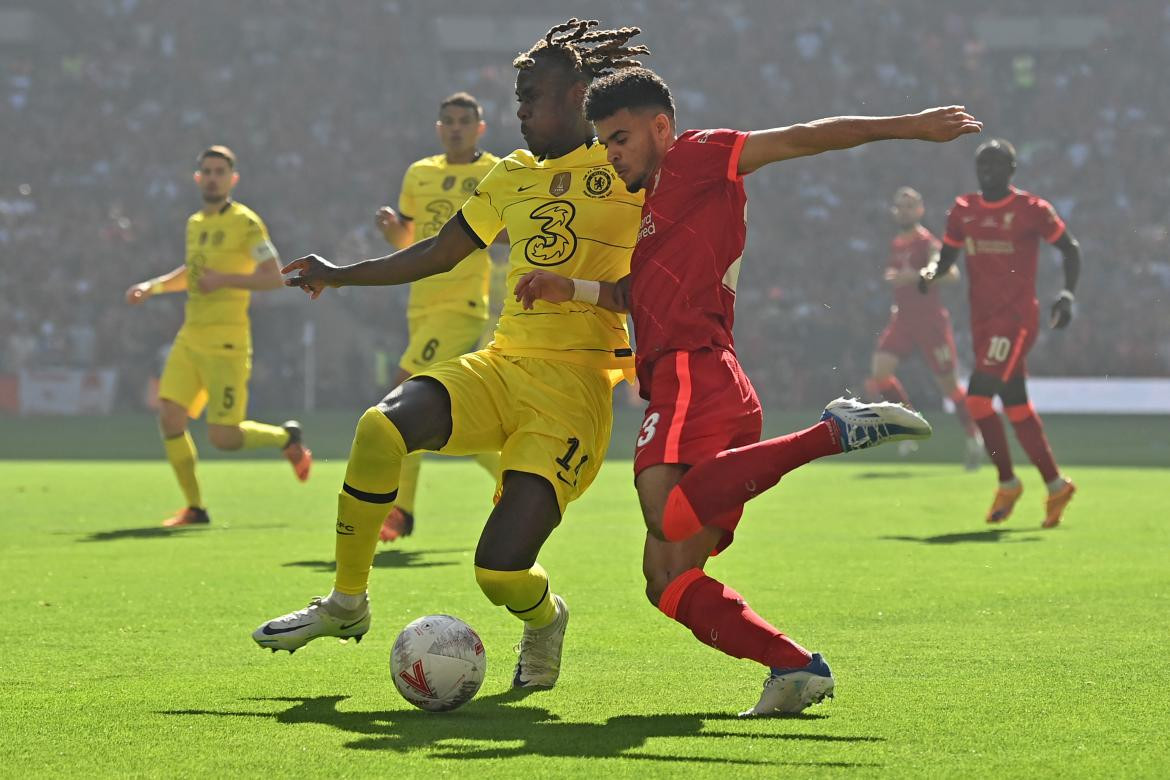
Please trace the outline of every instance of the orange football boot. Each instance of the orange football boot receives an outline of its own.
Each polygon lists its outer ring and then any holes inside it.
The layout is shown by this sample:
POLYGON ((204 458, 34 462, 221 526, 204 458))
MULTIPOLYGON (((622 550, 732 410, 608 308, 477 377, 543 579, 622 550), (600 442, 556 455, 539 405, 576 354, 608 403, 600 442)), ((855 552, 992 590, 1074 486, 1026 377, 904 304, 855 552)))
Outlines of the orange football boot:
POLYGON ((1063 512, 1073 497, 1076 491, 1076 485, 1070 480, 1066 480, 1062 488, 1055 493, 1050 494, 1046 501, 1046 515, 1041 527, 1048 529, 1056 527, 1061 521, 1063 512))
POLYGON ((1004 522, 1011 514, 1016 503, 1023 493, 1023 488, 1022 484, 1014 488, 998 488, 991 508, 986 518, 986 522, 990 524, 996 524, 1004 522))
POLYGON ((285 422, 282 426, 289 434, 289 440, 282 451, 286 458, 291 464, 298 479, 303 482, 308 480, 312 463, 312 453, 303 443, 303 434, 300 422, 293 420, 285 422))
POLYGON ((192 507, 187 507, 162 523, 163 527, 176 527, 190 525, 205 525, 210 523, 210 517, 206 510, 202 508, 192 507))

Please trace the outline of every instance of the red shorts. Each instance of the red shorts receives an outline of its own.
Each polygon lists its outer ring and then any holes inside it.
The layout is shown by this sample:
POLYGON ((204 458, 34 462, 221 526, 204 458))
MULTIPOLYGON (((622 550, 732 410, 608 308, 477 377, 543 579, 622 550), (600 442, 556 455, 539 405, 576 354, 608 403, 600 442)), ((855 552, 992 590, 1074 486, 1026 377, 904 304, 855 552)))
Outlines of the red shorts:
POLYGON ((695 352, 677 351, 660 356, 651 368, 649 393, 650 399, 636 443, 634 462, 635 475, 653 465, 666 464, 696 465, 727 449, 758 442, 762 433, 762 409, 755 391, 733 353, 724 350, 704 349, 695 352))
POLYGON ((993 376, 1005 382, 1018 376, 1026 376, 1026 356, 1035 342, 1037 329, 1034 323, 1023 324, 1017 318, 972 322, 972 339, 976 371, 993 376))
MULTIPOLYGON (((635 477, 645 469, 658 464, 678 464, 693 465, 703 462, 726 450, 760 442, 762 433, 762 408, 754 389, 732 352, 716 349, 703 349, 694 352, 678 351, 663 355, 641 375, 650 377, 649 402, 636 444, 634 463, 635 477)), ((724 550, 732 541, 735 527, 744 508, 740 507, 717 521, 725 533, 714 552, 724 550)))
POLYGON ((944 311, 938 320, 917 323, 901 317, 897 312, 893 314, 878 340, 877 351, 890 353, 901 358, 908 357, 916 351, 920 352, 935 375, 949 375, 954 373, 956 349, 949 314, 944 311))

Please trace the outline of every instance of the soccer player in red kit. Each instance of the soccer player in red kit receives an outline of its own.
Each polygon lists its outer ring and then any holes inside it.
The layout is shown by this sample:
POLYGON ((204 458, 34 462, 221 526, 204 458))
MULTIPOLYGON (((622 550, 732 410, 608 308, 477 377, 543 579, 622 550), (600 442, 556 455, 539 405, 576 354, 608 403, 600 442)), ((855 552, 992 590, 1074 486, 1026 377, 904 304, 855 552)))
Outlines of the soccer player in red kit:
POLYGON ((770 669, 760 701, 743 716, 798 712, 832 694, 836 683, 824 658, 805 650, 756 614, 737 592, 703 573, 706 559, 729 544, 746 501, 776 484, 782 475, 816 458, 908 438, 926 438, 931 428, 920 415, 899 405, 838 399, 828 405, 820 423, 803 431, 760 442, 762 415, 757 395, 736 360, 732 335, 734 297, 746 233, 743 176, 769 163, 888 138, 917 138, 944 141, 981 126, 958 107, 890 118, 845 117, 753 133, 724 130, 688 131, 676 137, 673 101, 668 87, 651 71, 639 68, 595 81, 586 97, 586 117, 593 121, 615 171, 630 191, 647 190, 630 275, 615 283, 570 279, 548 270, 530 272, 516 285, 517 296, 526 303, 535 300, 590 300, 603 307, 632 313, 637 341, 637 368, 642 393, 650 402, 636 443, 635 481, 648 531, 642 560, 648 598, 669 617, 690 629, 699 640, 734 657, 754 659, 770 669))
MULTIPOLYGON (((888 323, 879 337, 866 387, 867 394, 911 406, 908 395, 895 373, 901 359, 918 351, 927 363, 942 394, 954 403, 956 414, 967 435, 965 466, 970 470, 977 469, 983 450, 982 440, 966 408, 966 396, 956 378, 955 345, 949 313, 935 291, 924 297, 916 289, 921 269, 937 258, 941 243, 921 222, 924 212, 923 197, 913 188, 901 187, 894 195, 890 213, 899 232, 893 239, 884 278, 893 289, 894 302, 888 323)), ((903 455, 917 446, 911 439, 898 444, 903 455)), ((943 280, 958 280, 958 267, 954 266, 943 280)))
POLYGON ((1076 490, 1073 482, 1059 472, 1040 420, 1027 396, 1025 359, 1038 332, 1037 266, 1039 240, 1053 245, 1062 253, 1065 285, 1050 311, 1050 325, 1058 330, 1067 326, 1072 319, 1072 305, 1081 262, 1079 245, 1048 201, 1009 185, 1016 168, 1016 153, 1010 142, 994 138, 976 149, 976 172, 981 191, 958 196, 950 210, 939 259, 922 270, 919 288, 924 292, 954 265, 961 250, 965 250, 975 367, 968 386, 967 407, 983 435, 986 451, 998 470, 999 485, 986 521, 994 524, 1007 520, 1024 489, 1013 470, 1004 424, 991 403, 997 394, 1024 450, 1040 472, 1048 491, 1043 528, 1056 527, 1076 490))

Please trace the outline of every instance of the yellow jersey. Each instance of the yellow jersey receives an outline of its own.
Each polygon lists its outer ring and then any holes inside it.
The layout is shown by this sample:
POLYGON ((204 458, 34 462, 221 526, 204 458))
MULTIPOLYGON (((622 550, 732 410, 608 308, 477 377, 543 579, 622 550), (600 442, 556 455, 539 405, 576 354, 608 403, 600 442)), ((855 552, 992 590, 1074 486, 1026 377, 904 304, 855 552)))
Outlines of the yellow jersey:
MULTIPOLYGON (((450 164, 444 153, 419 160, 409 167, 404 176, 398 203, 399 216, 413 220, 415 225, 415 240, 420 241, 435 235, 473 192, 481 179, 494 167, 499 158, 482 151, 474 161, 464 164, 450 164)), ((486 320, 488 316, 488 301, 491 258, 485 249, 474 252, 449 271, 414 282, 410 287, 408 316, 440 310, 457 312, 486 320)))
POLYGON ((231 274, 252 274, 258 263, 277 257, 265 225, 257 214, 242 204, 230 200, 216 214, 208 215, 201 210, 188 218, 186 238, 187 299, 184 323, 178 335, 192 345, 206 349, 251 350, 249 308, 251 294, 249 290, 236 288, 222 288, 206 295, 199 291, 198 282, 205 270, 231 274))
MULTIPOLYGON (((518 150, 499 161, 455 216, 476 242, 485 247, 505 227, 511 240, 506 290, 512 290, 522 275, 539 268, 572 278, 615 282, 628 274, 641 216, 643 194, 630 194, 607 161, 605 148, 595 140, 557 159, 541 159, 526 150, 518 150)), ((556 304, 537 300, 533 309, 527 311, 508 294, 491 346, 506 355, 540 357, 602 368, 627 368, 633 364, 625 315, 577 301, 556 304)))

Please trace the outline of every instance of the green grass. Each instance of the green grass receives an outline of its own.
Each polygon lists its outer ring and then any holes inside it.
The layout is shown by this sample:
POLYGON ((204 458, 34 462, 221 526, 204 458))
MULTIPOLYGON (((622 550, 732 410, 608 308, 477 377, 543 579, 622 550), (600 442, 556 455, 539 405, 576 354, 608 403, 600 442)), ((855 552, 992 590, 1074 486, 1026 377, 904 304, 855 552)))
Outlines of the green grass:
POLYGON ((342 463, 321 463, 309 485, 296 484, 282 461, 215 461, 200 467, 215 522, 211 528, 162 532, 155 523, 179 502, 164 461, 7 462, 0 469, 3 635, 0 657, 0 776, 335 776, 640 777, 735 776, 1165 777, 1170 770, 1167 637, 1170 623, 1170 499, 1162 470, 1082 467, 1071 470, 1081 488, 1063 527, 1046 533, 1038 529, 1042 487, 1030 471, 1021 508, 1004 529, 987 530, 981 520, 994 478, 988 468, 972 476, 953 466, 875 464, 843 459, 807 467, 752 504, 736 544, 708 570, 741 591, 756 610, 830 661, 838 678, 838 698, 800 718, 738 721, 732 713, 755 702, 764 673, 752 663, 722 657, 644 602, 639 565, 642 532, 627 462, 613 461, 551 539, 541 559, 573 610, 564 669, 558 688, 517 699, 507 693, 520 625, 478 594, 470 560, 492 488, 474 465, 456 460, 426 463, 417 533, 379 552, 372 581, 375 629, 360 646, 321 639, 291 657, 256 649, 248 635, 262 620, 302 605, 331 584, 334 495, 342 463), (416 616, 434 612, 456 613, 481 631, 490 663, 481 696, 457 712, 436 716, 412 709, 398 697, 387 674, 389 649, 398 629, 416 616))

